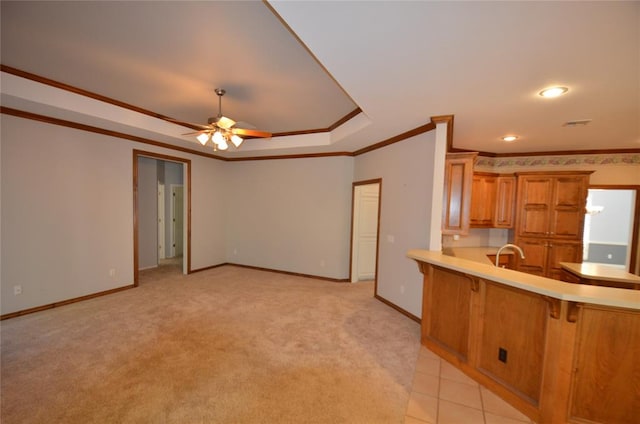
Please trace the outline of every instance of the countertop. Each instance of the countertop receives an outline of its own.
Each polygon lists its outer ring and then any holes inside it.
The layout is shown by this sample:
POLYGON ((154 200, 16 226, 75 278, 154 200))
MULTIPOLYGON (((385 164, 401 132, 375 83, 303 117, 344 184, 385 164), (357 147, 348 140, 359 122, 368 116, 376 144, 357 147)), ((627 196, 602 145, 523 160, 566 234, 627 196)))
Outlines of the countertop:
POLYGON ((640 285, 640 277, 636 275, 627 272, 623 269, 603 264, 585 263, 576 263, 560 262, 560 266, 564 269, 583 278, 606 281, 630 283, 640 285))
POLYGON ((640 290, 633 290, 598 286, 578 284, 573 284, 534 275, 497 267, 491 265, 489 260, 485 263, 448 255, 438 251, 432 251, 417 249, 408 251, 407 256, 412 259, 443 267, 501 283, 509 286, 562 300, 587 303, 606 306, 619 307, 640 310, 640 290))
MULTIPOLYGON (((447 255, 474 261, 491 265, 493 265, 492 261, 486 255, 496 255, 499 247, 481 246, 479 247, 448 247, 443 249, 443 253, 447 255)), ((514 253, 512 249, 507 248, 502 251, 500 255, 513 255, 514 253)))

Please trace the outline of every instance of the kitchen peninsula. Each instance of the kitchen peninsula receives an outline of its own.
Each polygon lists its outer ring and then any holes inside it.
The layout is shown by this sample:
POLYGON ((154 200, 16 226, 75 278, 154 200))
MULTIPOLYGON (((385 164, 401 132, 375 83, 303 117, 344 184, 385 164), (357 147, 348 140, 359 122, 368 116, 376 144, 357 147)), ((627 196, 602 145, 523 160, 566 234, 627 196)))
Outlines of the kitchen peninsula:
POLYGON ((591 263, 573 263, 561 262, 560 264, 564 272, 564 276, 563 280, 571 283, 586 284, 601 286, 640 290, 640 277, 636 275, 628 273, 624 269, 608 265, 591 263))
POLYGON ((640 414, 640 362, 640 291, 580 284, 573 284, 493 266, 489 261, 475 261, 446 255, 441 252, 411 249, 407 256, 417 261, 420 270, 424 275, 422 325, 422 343, 470 376, 496 393, 535 421, 542 423, 584 422, 619 423, 633 423, 640 414))

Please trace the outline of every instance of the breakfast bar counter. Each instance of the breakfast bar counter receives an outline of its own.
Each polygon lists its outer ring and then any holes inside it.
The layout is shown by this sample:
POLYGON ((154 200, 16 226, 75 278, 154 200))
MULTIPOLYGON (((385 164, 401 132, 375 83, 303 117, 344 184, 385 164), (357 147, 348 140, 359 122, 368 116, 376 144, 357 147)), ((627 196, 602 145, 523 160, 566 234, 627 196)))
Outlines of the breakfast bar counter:
POLYGON ((640 277, 627 272, 622 268, 604 264, 588 263, 574 263, 560 262, 560 265, 564 271, 568 282, 610 287, 616 287, 640 290, 640 277))
POLYGON ((636 366, 640 351, 640 291, 563 282, 493 266, 487 261, 474 261, 446 255, 441 252, 415 249, 408 252, 406 256, 415 260, 424 276, 422 306, 421 341, 426 346, 504 399, 536 422, 551 423, 576 422, 633 423, 640 412, 640 387, 632 382, 640 380, 640 367, 636 366))

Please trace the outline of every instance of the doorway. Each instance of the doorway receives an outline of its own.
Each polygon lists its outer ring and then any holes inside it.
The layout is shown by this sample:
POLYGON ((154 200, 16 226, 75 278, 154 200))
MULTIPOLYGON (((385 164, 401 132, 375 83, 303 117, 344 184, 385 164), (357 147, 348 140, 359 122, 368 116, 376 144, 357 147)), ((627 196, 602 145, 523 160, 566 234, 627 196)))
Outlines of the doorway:
POLYGON ((588 192, 583 239, 584 243, 583 262, 605 264, 622 268, 631 273, 637 273, 640 202, 640 186, 590 186, 588 192))
POLYGON ((183 189, 182 185, 171 184, 171 205, 170 209, 171 213, 170 220, 171 258, 179 258, 183 257, 183 232, 184 222, 183 215, 184 217, 183 208, 184 202, 183 189))
POLYGON ((359 281, 377 281, 378 246, 379 234, 380 200, 382 179, 376 179, 353 183, 352 194, 352 224, 351 247, 350 280, 353 284, 359 281))
POLYGON ((166 232, 165 203, 165 184, 158 182, 158 197, 157 201, 158 211, 158 260, 161 261, 166 258, 166 232))
POLYGON ((134 287, 139 285, 139 271, 148 268, 157 268, 163 264, 178 268, 183 274, 191 273, 190 248, 191 220, 190 177, 191 173, 190 160, 149 152, 133 150, 134 235, 134 287))

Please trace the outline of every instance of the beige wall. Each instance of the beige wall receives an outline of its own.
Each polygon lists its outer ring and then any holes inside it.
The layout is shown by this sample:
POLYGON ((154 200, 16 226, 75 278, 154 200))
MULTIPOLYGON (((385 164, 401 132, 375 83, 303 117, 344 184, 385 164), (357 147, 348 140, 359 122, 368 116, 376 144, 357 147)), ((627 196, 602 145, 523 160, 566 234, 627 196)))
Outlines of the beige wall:
POLYGON ((2 207, 1 272, 0 293, 2 298, 0 312, 4 314, 133 284, 133 236, 132 149, 140 149, 192 160, 192 268, 205 267, 225 262, 222 192, 221 162, 143 144, 5 115, 1 115, 1 187, 2 207), (22 285, 22 294, 14 297, 13 290, 14 285, 22 285), (109 269, 116 269, 115 277, 109 275, 109 269))
POLYGON ((270 161, 224 162, 120 139, 4 115, 2 115, 1 162, 2 239, 1 244, 1 313, 5 314, 133 284, 133 235, 132 150, 137 149, 191 160, 192 186, 192 236, 191 268, 195 270, 227 262, 348 280, 349 270, 352 181, 383 177, 378 289, 381 297, 420 317, 422 278, 414 262, 406 258, 407 249, 427 246, 431 211, 429 199, 432 195, 434 131, 357 157, 333 157, 270 161), (13 296, 14 285, 22 285, 22 294, 13 296), (115 268, 115 276, 108 275, 115 268))
POLYGON ((298 273, 342 279, 349 278, 350 219, 351 203, 351 184, 353 176, 353 157, 321 157, 317 158, 248 161, 226 163, 225 171, 227 182, 225 230, 226 229, 227 262, 298 273))
POLYGON ((432 131, 357 157, 355 163, 354 181, 382 178, 380 200, 381 204, 378 276, 378 294, 382 297, 416 316, 421 317, 422 287, 422 277, 415 262, 406 257, 407 250, 427 247, 430 236, 431 205, 429 201, 433 188, 433 172, 436 131, 432 131))

